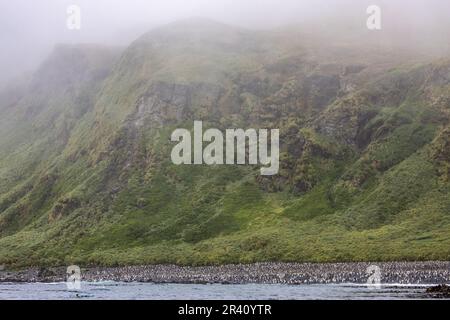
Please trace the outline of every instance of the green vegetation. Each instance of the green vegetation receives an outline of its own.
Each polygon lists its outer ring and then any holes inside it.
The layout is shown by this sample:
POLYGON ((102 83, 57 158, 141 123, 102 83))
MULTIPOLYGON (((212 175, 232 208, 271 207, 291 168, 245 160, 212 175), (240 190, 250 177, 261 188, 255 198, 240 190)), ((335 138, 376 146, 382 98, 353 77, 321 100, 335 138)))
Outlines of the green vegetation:
POLYGON ((172 263, 194 265, 265 261, 287 261, 450 260, 450 155, 449 151, 450 61, 419 63, 376 52, 371 57, 350 46, 310 43, 304 49, 301 39, 286 39, 278 32, 264 35, 208 22, 190 22, 160 29, 145 35, 120 54, 118 50, 98 47, 59 47, 37 72, 33 79, 19 94, 3 93, 0 97, 0 263, 14 266, 90 264, 106 265, 172 263), (201 120, 210 128, 281 128, 281 173, 273 177, 261 177, 257 166, 174 166, 170 160, 170 134, 177 127, 191 128, 194 120, 201 120), (357 70, 352 74, 342 70, 357 70))

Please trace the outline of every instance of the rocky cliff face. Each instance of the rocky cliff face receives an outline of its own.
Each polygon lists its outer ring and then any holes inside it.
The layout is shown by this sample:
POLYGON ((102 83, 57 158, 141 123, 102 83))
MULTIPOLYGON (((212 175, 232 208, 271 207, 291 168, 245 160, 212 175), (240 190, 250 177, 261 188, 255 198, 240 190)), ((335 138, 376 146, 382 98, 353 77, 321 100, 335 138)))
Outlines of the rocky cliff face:
POLYGON ((0 264, 95 264, 174 263, 193 264, 279 260, 292 261, 318 261, 414 259, 449 259, 450 223, 448 132, 450 100, 450 62, 446 60, 420 60, 411 54, 402 56, 374 50, 369 54, 359 47, 292 37, 280 32, 254 32, 203 21, 190 21, 151 31, 122 51, 97 47, 59 47, 41 67, 28 85, 0 96, 0 264), (202 120, 208 128, 279 128, 281 143, 280 174, 272 177, 261 177, 254 166, 175 166, 170 161, 170 134, 177 127, 191 128, 194 120, 202 120))

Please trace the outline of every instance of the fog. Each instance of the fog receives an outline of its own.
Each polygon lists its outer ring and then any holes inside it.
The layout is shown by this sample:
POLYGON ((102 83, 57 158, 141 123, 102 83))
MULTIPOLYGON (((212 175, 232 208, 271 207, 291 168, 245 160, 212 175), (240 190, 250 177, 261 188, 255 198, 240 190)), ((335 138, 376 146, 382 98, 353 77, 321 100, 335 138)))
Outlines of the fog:
POLYGON ((34 69, 57 43, 93 43, 119 45, 126 45, 142 34, 157 26, 185 18, 200 17, 253 29, 267 29, 278 28, 288 25, 301 25, 304 29, 316 24, 333 29, 345 25, 355 29, 366 28, 367 15, 366 10, 369 5, 378 5, 382 10, 382 30, 378 31, 387 35, 391 34, 409 39, 419 45, 422 40, 434 41, 438 46, 447 47, 450 41, 450 1, 444 0, 296 0, 69 0, 0 0, 0 71, 0 86, 21 75, 34 69), (81 30, 71 30, 67 28, 67 9, 69 5, 78 5, 81 10, 81 30))

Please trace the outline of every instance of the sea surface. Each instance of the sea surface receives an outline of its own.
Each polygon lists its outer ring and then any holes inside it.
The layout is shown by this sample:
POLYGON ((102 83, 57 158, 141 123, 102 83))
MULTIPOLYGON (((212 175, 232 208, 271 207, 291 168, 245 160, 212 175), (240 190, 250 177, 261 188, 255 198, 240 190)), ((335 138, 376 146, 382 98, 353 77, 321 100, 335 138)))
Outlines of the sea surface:
POLYGON ((212 284, 208 285, 198 284, 162 284, 140 283, 102 282, 89 283, 83 281, 79 290, 69 289, 65 283, 0 283, 0 300, 10 299, 41 300, 53 299, 62 300, 96 299, 105 300, 206 300, 210 299, 221 300, 289 300, 322 299, 354 300, 365 299, 371 300, 388 299, 420 299, 429 298, 424 293, 427 287, 422 285, 383 285, 379 287, 370 287, 366 285, 346 284, 297 285, 259 284, 230 285, 212 284))

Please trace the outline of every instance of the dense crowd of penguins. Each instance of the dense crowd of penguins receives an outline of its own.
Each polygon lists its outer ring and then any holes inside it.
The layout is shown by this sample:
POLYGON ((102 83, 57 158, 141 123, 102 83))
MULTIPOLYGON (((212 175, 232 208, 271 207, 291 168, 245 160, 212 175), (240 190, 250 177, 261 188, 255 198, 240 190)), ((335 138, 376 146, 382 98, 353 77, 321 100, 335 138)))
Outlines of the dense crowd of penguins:
MULTIPOLYGON (((232 265, 195 267, 186 267, 170 265, 131 266, 107 268, 83 268, 80 276, 82 281, 111 281, 134 282, 175 283, 216 283, 231 284, 254 283, 279 284, 316 284, 339 283, 373 283, 377 282, 389 284, 437 284, 450 283, 450 262, 382 262, 378 263, 339 263, 323 264, 301 263, 260 263, 245 265, 232 265), (374 269, 376 273, 374 278, 374 269)), ((16 271, 0 270, 0 282, 52 282, 65 281, 67 277, 66 268, 33 268, 22 271, 16 271)))

